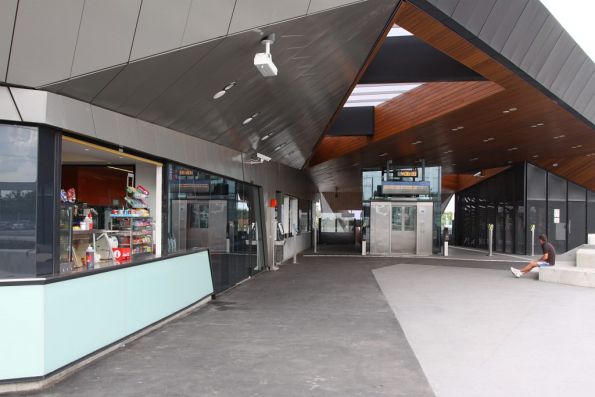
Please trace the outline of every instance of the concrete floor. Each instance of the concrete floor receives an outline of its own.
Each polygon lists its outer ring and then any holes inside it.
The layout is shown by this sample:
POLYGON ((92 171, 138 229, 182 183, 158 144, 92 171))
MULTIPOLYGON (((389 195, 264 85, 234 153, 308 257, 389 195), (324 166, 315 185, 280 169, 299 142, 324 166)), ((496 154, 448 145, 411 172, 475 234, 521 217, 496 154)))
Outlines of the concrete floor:
POLYGON ((376 267, 393 263, 378 261, 347 261, 342 258, 309 258, 296 265, 284 265, 279 271, 265 273, 218 297, 216 301, 179 320, 152 333, 89 366, 39 395, 48 396, 283 396, 411 396, 421 397, 434 395, 417 360, 378 285, 371 270, 376 267))
POLYGON ((595 378, 591 375, 595 364, 595 289, 568 286, 539 282, 532 277, 516 279, 506 270, 476 269, 469 268, 399 264, 374 270, 378 282, 400 322, 411 345, 436 395, 442 397, 545 396, 593 396, 595 392, 595 378))
POLYGON ((178 321, 171 323, 85 368, 50 389, 37 394, 46 396, 418 396, 592 396, 595 385, 591 372, 595 364, 595 290, 537 282, 533 274, 521 279, 512 278, 506 258, 486 260, 485 253, 464 252, 459 258, 404 258, 311 256, 299 259, 301 263, 284 265, 279 271, 264 273, 222 295, 218 299, 178 321))

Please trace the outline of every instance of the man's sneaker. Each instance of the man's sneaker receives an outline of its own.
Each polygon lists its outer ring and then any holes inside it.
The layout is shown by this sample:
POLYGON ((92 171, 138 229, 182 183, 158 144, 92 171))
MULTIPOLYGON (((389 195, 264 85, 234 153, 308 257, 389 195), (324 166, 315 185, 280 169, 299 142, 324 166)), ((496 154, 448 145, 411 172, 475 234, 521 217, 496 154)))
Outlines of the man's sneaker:
POLYGON ((522 276, 522 272, 520 270, 513 267, 510 268, 510 269, 512 273, 515 277, 520 278, 522 276))

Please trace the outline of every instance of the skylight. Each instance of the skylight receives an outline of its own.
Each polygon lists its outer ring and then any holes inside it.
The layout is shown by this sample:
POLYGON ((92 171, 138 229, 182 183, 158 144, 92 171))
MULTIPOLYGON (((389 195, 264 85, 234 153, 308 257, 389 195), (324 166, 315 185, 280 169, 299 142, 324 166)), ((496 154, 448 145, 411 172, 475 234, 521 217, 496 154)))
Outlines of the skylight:
POLYGON ((424 83, 407 84, 409 83, 396 83, 394 84, 360 84, 355 87, 351 95, 343 107, 352 107, 375 106, 379 105, 400 95, 416 88, 424 83))
POLYGON ((389 32, 387 36, 387 37, 406 36, 412 36, 412 33, 397 25, 394 25, 389 32))
POLYGON ((595 62, 595 30, 593 22, 593 16, 595 13, 595 3, 588 0, 541 0, 542 3, 591 59, 595 62))

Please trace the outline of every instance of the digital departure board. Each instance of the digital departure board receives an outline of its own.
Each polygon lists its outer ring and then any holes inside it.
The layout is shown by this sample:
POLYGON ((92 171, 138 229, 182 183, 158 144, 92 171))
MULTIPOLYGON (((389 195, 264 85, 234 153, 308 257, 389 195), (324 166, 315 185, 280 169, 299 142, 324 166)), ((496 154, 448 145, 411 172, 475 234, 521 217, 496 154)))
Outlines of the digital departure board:
POLYGON ((417 178, 418 174, 418 172, 417 168, 403 168, 399 169, 395 169, 395 176, 398 177, 408 177, 417 178))
POLYGON ((383 182, 381 186, 381 193, 384 195, 430 195, 430 182, 425 181, 415 182, 398 182, 392 181, 390 182, 383 182))

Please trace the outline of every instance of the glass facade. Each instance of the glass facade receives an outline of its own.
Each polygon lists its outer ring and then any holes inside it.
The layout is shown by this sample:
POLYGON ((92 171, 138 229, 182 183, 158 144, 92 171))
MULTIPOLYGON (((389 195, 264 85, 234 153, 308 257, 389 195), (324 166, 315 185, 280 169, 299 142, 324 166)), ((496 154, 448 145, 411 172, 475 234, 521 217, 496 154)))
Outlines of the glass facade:
MULTIPOLYGON (((558 252, 564 252, 585 243, 590 220, 587 196, 592 197, 593 193, 554 174, 528 163, 522 163, 456 194, 455 213, 455 243, 459 245, 487 249, 487 224, 494 224, 493 249, 499 252, 523 254, 531 254, 531 245, 536 253, 540 253, 540 247, 536 239, 541 234, 546 234, 558 252), (532 226, 535 230, 533 241, 531 233, 532 226)), ((595 215, 594 208, 591 217, 595 215)))
POLYGON ((57 262, 57 223, 58 213, 56 209, 56 175, 55 158, 59 143, 52 132, 42 128, 13 125, 0 125, 0 199, 0 278, 24 277, 51 274, 55 269, 57 262))
POLYGON ((261 220, 261 195, 258 187, 201 171, 190 167, 170 163, 167 167, 168 202, 167 246, 170 253, 190 251, 196 248, 210 248, 211 268, 215 292, 223 291, 264 268, 263 236, 261 220))

